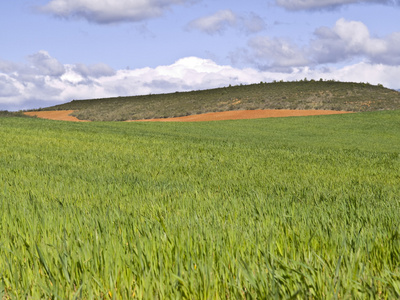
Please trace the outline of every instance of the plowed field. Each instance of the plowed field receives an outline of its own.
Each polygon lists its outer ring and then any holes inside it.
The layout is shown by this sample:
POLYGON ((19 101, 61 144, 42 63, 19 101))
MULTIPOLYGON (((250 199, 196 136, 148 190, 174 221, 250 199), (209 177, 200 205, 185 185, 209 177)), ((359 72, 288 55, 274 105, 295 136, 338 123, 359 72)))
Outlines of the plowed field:
POLYGON ((40 118, 55 120, 67 121, 84 122, 89 122, 85 120, 79 120, 79 119, 75 117, 70 115, 74 111, 72 110, 64 110, 62 111, 41 111, 25 112, 26 115, 33 116, 40 118))
POLYGON ((255 119, 259 118, 280 117, 303 116, 320 115, 341 114, 350 112, 339 111, 319 110, 240 110, 236 111, 217 112, 186 116, 182 117, 170 118, 155 119, 137 120, 142 121, 177 122, 187 122, 210 121, 226 120, 245 119, 255 119))
MULTIPOLYGON (((245 119, 251 119, 275 117, 307 116, 316 115, 325 115, 349 113, 350 112, 323 110, 240 110, 236 111, 216 112, 172 118, 147 119, 145 120, 133 120, 136 121, 147 121, 170 122, 188 122, 211 121, 245 119)), ((40 118, 65 121, 88 122, 85 120, 80 120, 75 117, 70 115, 74 110, 66 110, 64 111, 44 111, 26 112, 25 115, 36 116, 40 118)))

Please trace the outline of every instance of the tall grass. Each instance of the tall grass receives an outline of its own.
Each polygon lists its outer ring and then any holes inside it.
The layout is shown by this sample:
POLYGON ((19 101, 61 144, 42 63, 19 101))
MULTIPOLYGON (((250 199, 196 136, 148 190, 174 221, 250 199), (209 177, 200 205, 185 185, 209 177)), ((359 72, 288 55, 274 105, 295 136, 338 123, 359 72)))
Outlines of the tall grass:
POLYGON ((254 298, 331 299, 370 298, 391 299, 400 297, 400 242, 398 216, 400 207, 400 111, 312 117, 194 123, 71 123, 34 119, 0 118, 0 294, 3 299, 33 298, 82 299, 166 299, 173 298, 196 299, 247 299, 254 298))

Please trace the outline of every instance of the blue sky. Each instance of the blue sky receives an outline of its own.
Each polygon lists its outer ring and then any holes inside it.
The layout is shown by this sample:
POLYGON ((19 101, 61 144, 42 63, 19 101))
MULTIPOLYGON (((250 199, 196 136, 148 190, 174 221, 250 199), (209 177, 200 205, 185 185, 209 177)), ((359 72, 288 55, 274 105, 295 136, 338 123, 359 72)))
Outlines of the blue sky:
POLYGON ((0 2, 0 42, 0 110, 17 110, 44 107, 77 99, 82 99, 194 90, 239 84, 256 83, 261 81, 309 79, 330 79, 381 84, 394 89, 400 89, 400 0, 249 0, 245 1, 205 0, 20 0, 0 2))

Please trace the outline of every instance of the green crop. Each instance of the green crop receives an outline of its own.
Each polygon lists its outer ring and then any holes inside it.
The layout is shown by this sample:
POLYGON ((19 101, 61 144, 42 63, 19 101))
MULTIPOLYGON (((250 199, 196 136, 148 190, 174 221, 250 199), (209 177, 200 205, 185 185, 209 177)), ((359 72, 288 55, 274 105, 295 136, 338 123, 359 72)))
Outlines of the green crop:
POLYGON ((400 110, 342 115, 194 123, 75 123, 25 118, 0 118, 0 299, 130 299, 287 299, 392 299, 400 297, 400 234, 399 230, 400 192, 400 110))

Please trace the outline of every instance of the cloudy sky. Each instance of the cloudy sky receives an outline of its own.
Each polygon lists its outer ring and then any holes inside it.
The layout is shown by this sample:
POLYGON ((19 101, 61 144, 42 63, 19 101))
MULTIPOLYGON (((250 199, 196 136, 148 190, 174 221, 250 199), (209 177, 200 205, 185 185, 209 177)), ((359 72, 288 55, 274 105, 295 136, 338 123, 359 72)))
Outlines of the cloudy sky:
POLYGON ((330 79, 381 84, 394 89, 400 89, 400 0, 248 0, 244 1, 212 0, 17 0, 19 1, 0 1, 0 110, 15 110, 44 107, 77 99, 82 99, 194 90, 239 84, 256 83, 261 81, 309 79, 330 79))

